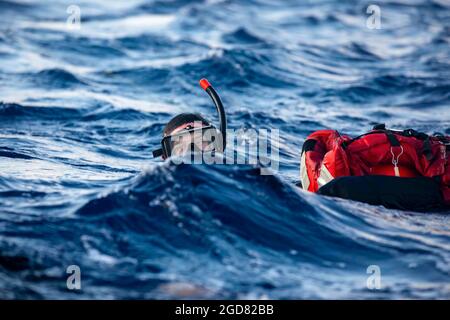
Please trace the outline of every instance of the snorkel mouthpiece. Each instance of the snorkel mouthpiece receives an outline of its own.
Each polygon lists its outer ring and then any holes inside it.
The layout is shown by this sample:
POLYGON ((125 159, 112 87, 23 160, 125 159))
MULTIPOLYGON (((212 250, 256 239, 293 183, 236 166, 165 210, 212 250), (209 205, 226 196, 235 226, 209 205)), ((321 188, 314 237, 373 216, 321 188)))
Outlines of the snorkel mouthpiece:
POLYGON ((223 105, 219 96, 207 79, 204 78, 199 81, 199 83, 202 88, 202 89, 206 91, 213 101, 215 105, 219 115, 220 128, 220 132, 222 136, 223 144, 223 151, 225 151, 226 145, 226 128, 227 130, 226 116, 223 105))

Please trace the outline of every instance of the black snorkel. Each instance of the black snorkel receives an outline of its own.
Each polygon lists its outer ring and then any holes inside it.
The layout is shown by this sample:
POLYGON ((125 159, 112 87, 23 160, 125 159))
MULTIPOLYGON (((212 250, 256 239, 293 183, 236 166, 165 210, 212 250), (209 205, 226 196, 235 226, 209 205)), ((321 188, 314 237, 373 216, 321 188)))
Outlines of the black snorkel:
POLYGON ((223 150, 222 150, 224 153, 226 146, 226 135, 227 125, 226 116, 223 105, 219 96, 207 79, 204 78, 199 81, 201 87, 206 91, 213 101, 216 107, 217 111, 219 115, 219 121, 220 125, 219 130, 221 134, 222 138, 222 142, 223 150))
MULTIPOLYGON (((209 80, 202 78, 199 83, 201 87, 206 91, 213 101, 216 107, 217 111, 219 115, 220 129, 215 128, 210 125, 202 129, 207 129, 214 128, 217 133, 222 140, 222 145, 218 148, 220 152, 224 152, 226 145, 226 128, 227 130, 226 116, 223 105, 219 96, 215 90, 208 81, 209 80)), ((158 157, 162 156, 164 160, 165 159, 171 156, 172 150, 171 139, 176 136, 172 135, 167 135, 169 136, 164 136, 161 142, 161 148, 153 151, 153 157, 158 157)), ((192 129, 189 131, 187 132, 192 132, 192 129)))

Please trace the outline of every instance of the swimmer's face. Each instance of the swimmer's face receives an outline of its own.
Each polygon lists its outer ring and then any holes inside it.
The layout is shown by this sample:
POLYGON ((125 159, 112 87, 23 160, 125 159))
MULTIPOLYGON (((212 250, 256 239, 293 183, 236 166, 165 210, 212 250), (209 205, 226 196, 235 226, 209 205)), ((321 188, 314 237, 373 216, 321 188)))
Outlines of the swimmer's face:
POLYGON ((195 122, 187 123, 180 126, 174 129, 170 134, 172 137, 172 145, 171 156, 183 156, 193 151, 198 152, 203 152, 210 151, 214 150, 215 128, 208 131, 202 130, 200 129, 204 127, 204 125, 201 121, 195 122), (193 130, 189 133, 183 134, 183 131, 193 130))

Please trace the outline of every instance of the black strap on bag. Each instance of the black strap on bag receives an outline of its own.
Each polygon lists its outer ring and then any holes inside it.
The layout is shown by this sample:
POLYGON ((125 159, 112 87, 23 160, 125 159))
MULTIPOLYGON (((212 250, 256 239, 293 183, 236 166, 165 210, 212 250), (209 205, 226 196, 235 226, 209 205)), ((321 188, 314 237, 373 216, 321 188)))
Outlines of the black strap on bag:
POLYGON ((401 145, 397 138, 391 131, 385 130, 384 134, 385 133, 392 147, 400 147, 401 145))
POLYGON ((352 143, 357 140, 365 136, 373 134, 382 133, 386 134, 388 139, 392 146, 400 146, 399 140, 395 137, 394 133, 398 133, 391 130, 381 130, 377 129, 379 130, 374 130, 356 137, 348 141, 346 141, 342 142, 341 146, 345 149, 352 143))
POLYGON ((303 144, 301 154, 308 151, 313 151, 317 142, 317 140, 313 139, 307 139, 303 144))
POLYGON ((428 161, 430 161, 433 157, 433 156, 430 139, 428 136, 424 141, 423 143, 422 152, 425 156, 428 161))

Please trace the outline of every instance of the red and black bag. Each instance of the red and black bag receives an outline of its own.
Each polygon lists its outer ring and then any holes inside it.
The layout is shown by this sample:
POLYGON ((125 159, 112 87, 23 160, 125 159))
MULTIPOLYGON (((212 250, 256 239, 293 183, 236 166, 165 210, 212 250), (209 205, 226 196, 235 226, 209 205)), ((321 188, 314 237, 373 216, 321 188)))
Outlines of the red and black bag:
POLYGON ((384 125, 377 125, 369 132, 353 139, 334 130, 320 130, 309 135, 304 143, 301 155, 300 168, 300 175, 302 188, 309 191, 317 192, 319 188, 337 177, 348 176, 381 175, 404 177, 430 177, 439 181, 443 197, 446 204, 450 204, 450 166, 449 162, 450 136, 436 135, 432 136, 410 129, 399 131, 386 129, 384 125))

